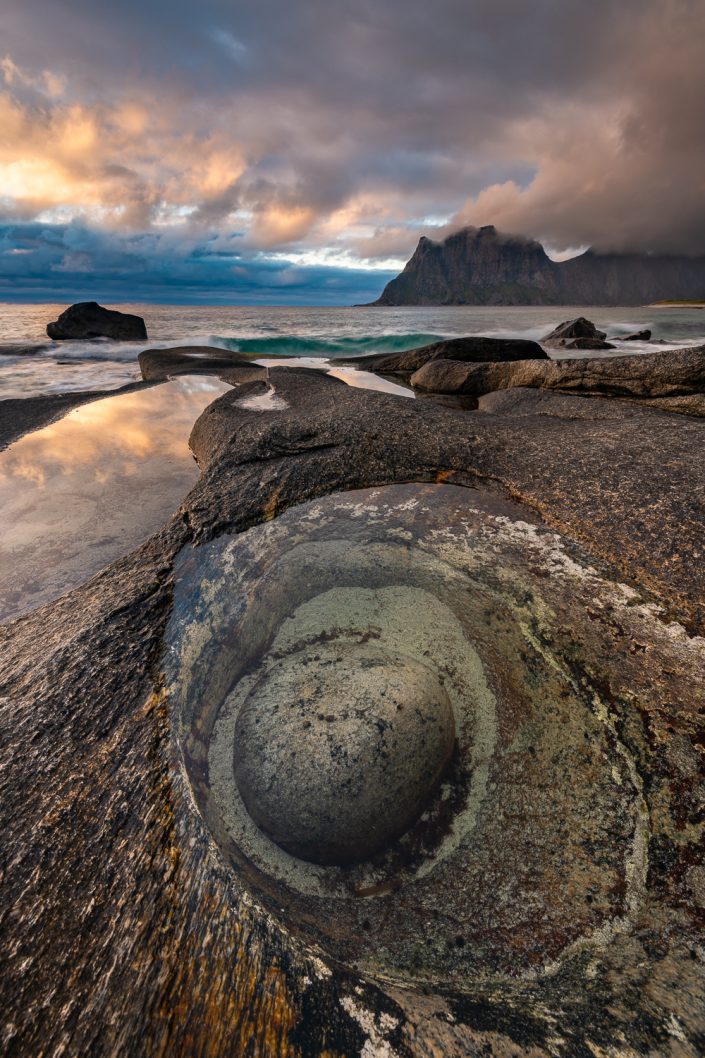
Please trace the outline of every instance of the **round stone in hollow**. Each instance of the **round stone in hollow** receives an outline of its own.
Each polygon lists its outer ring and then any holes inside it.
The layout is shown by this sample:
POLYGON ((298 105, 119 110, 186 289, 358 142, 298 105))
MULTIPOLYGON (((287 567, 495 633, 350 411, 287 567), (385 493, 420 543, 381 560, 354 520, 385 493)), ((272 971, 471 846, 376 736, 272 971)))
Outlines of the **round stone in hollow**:
POLYGON ((254 685, 240 711, 235 728, 234 766, 236 785, 250 816, 272 840, 294 856, 317 863, 344 865, 368 859, 398 838, 422 813, 437 786, 455 745, 455 727, 452 707, 436 673, 416 660, 377 648, 328 645, 291 655, 268 666, 254 685))

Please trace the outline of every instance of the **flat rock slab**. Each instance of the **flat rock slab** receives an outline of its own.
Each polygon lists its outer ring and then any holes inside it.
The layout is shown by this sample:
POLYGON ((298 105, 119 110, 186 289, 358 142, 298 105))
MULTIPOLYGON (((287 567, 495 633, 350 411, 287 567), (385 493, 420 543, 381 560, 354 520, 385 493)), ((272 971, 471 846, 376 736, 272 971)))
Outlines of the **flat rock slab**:
POLYGON ((382 374, 408 374, 417 370, 424 364, 437 360, 450 360, 472 363, 537 359, 548 359, 547 355, 538 343, 525 339, 506 339, 477 336, 470 336, 441 341, 399 354, 352 358, 341 362, 354 364, 382 374))
POLYGON ((703 393, 705 389, 705 346, 666 352, 594 359, 568 359, 544 362, 532 360, 517 363, 463 364, 448 360, 438 360, 427 363, 412 375, 411 384, 421 391, 448 394, 480 395, 507 388, 526 387, 588 393, 593 395, 634 398, 670 398, 703 393))
MULTIPOLYGON (((247 369, 254 377, 264 377, 264 369, 252 364, 251 360, 239 354, 216 347, 202 346, 180 346, 167 348, 150 348, 140 353, 138 359, 143 378, 152 381, 164 381, 169 378, 181 374, 220 374, 230 369, 247 369)), ((248 380, 243 376, 242 381, 248 380)))
MULTIPOLYGON (((620 1046, 627 1053, 697 1057, 705 1044, 703 961, 705 934, 702 666, 692 667, 705 626, 702 528, 705 511, 704 422, 639 406, 571 396, 580 414, 546 414, 545 394, 535 391, 536 415, 495 406, 474 414, 351 388, 322 375, 279 368, 270 378, 288 408, 264 413, 237 407, 237 392, 220 398, 198 419, 191 440, 203 474, 174 519, 141 548, 52 605, 0 629, 0 831, 3 835, 6 958, 0 985, 8 1053, 107 1056, 346 1055, 560 1055, 583 1058, 620 1046), (495 835, 512 833, 512 857, 499 851, 477 883, 491 886, 493 861, 510 885, 497 887, 506 929, 492 933, 489 896, 470 934, 449 937, 436 949, 416 930, 420 961, 450 968, 447 981, 413 985, 414 959, 392 976, 376 941, 401 890, 346 899, 360 926, 353 938, 341 918, 312 919, 307 904, 278 903, 244 867, 235 872, 206 813, 209 726, 194 714, 187 727, 164 685, 167 627, 182 614, 196 636, 185 641, 194 658, 220 625, 207 619, 210 604, 239 608, 258 597, 208 593, 207 549, 230 546, 229 536, 250 547, 249 527, 280 529, 279 513, 332 492, 421 481, 461 484, 479 514, 458 519, 458 533, 433 538, 439 546, 497 547, 497 561, 483 563, 483 590, 512 599, 524 652, 512 652, 526 695, 540 694, 544 658, 560 658, 561 672, 583 704, 575 712, 550 694, 532 723, 531 710, 512 711, 512 686, 497 682, 503 763, 495 796, 505 816, 485 819, 495 835), (602 762, 590 736, 570 747, 599 786, 559 785, 587 826, 595 793, 631 792, 601 838, 610 849, 633 831, 634 811, 648 823, 639 876, 645 897, 629 905, 635 874, 584 873, 559 812, 551 815, 557 864, 585 887, 579 920, 601 924, 560 967, 542 966, 546 950, 562 951, 572 922, 536 914, 536 907, 556 908, 567 890, 525 867, 532 856, 518 854, 521 833, 541 835, 543 809, 559 803, 536 760, 563 776, 568 760, 547 733, 582 715, 609 732, 602 762), (504 971, 512 944, 523 968, 534 959, 542 969, 519 979, 504 971), (614 905, 625 909, 629 925, 612 932, 600 916, 614 905), (481 953, 500 952, 494 973, 485 979, 476 969, 481 953), (182 592, 190 561, 201 600, 182 592), (537 943, 535 924, 553 923, 557 930, 537 943), (348 955, 357 945, 366 968, 363 975, 348 955), (541 905, 526 897, 544 879, 541 905), (507 547, 516 566, 503 581, 507 547), (526 775, 533 774, 532 796, 524 797, 526 775), (618 744, 627 754, 605 765, 618 744), (307 940, 318 929, 325 947, 307 940)), ((507 639, 504 608, 472 605, 486 627, 481 648, 489 660, 507 639)), ((478 888, 468 876, 453 889, 454 914, 478 888)), ((260 589, 271 551, 264 548, 248 570, 260 589)), ((213 667, 208 676, 227 690, 231 675, 213 667)), ((403 553, 405 524, 390 541, 403 553)), ((423 919, 433 939, 441 919, 423 919)), ((593 857, 598 846, 585 842, 579 855, 593 857)))

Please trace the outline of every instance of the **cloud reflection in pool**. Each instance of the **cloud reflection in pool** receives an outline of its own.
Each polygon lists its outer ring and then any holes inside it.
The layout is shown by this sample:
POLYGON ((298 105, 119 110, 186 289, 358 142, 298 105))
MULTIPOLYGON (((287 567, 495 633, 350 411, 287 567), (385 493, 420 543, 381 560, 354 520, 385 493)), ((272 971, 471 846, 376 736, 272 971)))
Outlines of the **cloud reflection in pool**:
POLYGON ((0 622, 16 617, 60 596, 144 541, 172 514, 199 475, 187 442, 192 426, 204 407, 231 387, 208 376, 184 376, 163 385, 103 399, 73 410, 61 420, 18 440, 0 455, 0 508, 3 513, 3 530, 0 542, 0 622))

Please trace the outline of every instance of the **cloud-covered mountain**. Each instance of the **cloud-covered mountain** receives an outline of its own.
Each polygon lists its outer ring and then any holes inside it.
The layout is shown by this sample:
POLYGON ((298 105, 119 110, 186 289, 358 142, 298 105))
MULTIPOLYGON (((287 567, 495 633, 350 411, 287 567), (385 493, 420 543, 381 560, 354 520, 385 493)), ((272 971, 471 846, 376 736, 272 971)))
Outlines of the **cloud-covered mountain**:
POLYGON ((413 255, 401 273, 387 284, 376 305, 385 306, 422 305, 630 305, 668 299, 705 299, 705 256, 693 257, 659 254, 601 254, 591 250, 562 262, 551 261, 540 242, 520 236, 500 234, 492 225, 479 228, 467 227, 438 243, 422 236, 413 255))

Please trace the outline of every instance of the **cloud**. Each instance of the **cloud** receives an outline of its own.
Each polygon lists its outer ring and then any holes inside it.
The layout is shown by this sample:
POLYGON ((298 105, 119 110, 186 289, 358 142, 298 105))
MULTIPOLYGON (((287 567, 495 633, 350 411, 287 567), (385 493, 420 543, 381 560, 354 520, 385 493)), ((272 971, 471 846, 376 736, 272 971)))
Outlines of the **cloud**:
POLYGON ((705 253, 705 65, 702 60, 705 31, 705 4, 670 0, 650 8, 633 26, 629 50, 609 73, 610 92, 606 99, 551 100, 527 123, 507 127, 507 138, 532 162, 536 173, 523 188, 513 181, 494 183, 466 202, 454 219, 454 225, 494 223, 503 230, 532 232, 558 247, 590 245, 603 250, 654 250, 705 253))
POLYGON ((169 229, 162 232, 134 233, 98 230, 76 222, 67 225, 28 223, 0 224, 0 301, 84 300, 219 304, 345 304, 372 301, 380 289, 395 273, 337 266, 333 263, 293 263, 283 255, 273 258, 254 252, 242 252, 238 234, 187 234, 182 230, 169 229))
MULTIPOLYGON (((6 0, 0 18, 0 37, 7 54, 0 64, 0 212, 7 220, 92 227, 101 232, 101 253, 132 261, 132 237, 151 236, 149 268, 177 267, 179 238, 195 246, 223 232, 238 231, 237 250, 253 269, 258 255, 324 253, 361 265, 409 256, 420 233, 436 235, 465 223, 487 223, 543 239, 557 250, 590 244, 603 248, 702 251, 705 247, 705 63, 705 0, 533 0, 443 0, 434 6, 418 0, 300 0, 296 5, 279 0, 155 0, 103 5, 90 0, 6 0)), ((271 277, 281 269, 272 256, 271 277)))

